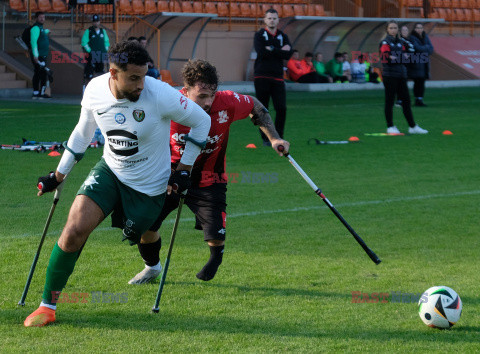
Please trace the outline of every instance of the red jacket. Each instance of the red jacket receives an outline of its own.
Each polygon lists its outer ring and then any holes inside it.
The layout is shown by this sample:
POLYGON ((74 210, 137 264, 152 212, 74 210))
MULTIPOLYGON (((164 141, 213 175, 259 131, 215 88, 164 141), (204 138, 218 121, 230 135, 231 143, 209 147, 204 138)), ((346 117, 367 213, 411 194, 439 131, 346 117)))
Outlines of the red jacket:
POLYGON ((304 60, 302 60, 290 59, 287 64, 287 66, 289 73, 290 77, 293 81, 297 81, 300 77, 313 71, 314 71, 313 65, 311 66, 304 60))

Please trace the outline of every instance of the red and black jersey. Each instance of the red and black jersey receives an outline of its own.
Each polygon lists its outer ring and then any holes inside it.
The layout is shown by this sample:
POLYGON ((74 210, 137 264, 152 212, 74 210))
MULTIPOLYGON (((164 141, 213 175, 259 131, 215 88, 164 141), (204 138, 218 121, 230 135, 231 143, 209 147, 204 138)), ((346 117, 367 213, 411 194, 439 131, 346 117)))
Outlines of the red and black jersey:
POLYGON ((392 77, 407 78, 407 71, 403 61, 406 50, 404 43, 399 37, 394 37, 387 34, 386 38, 381 41, 379 46, 380 56, 383 68, 382 75, 386 77, 392 77))
MULTIPOLYGON (((216 183, 227 183, 227 177, 225 173, 226 157, 226 152, 230 126, 234 121, 243 119, 249 116, 253 108, 254 104, 252 97, 247 95, 243 95, 230 91, 217 91, 210 110, 211 126, 207 139, 207 143, 205 147, 197 158, 192 171, 192 180, 193 186, 206 187, 216 183)), ((185 143, 184 136, 189 132, 190 128, 172 121, 170 142, 171 152, 171 160, 172 164, 178 164, 185 148, 185 143)))

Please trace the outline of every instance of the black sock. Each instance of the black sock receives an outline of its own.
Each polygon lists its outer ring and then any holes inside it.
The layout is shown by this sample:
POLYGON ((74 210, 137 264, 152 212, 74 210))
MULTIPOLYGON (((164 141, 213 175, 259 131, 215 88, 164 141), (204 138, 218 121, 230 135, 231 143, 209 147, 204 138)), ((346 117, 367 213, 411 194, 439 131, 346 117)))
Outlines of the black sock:
POLYGON ((210 254, 211 252, 210 258, 206 264, 202 269, 196 276, 198 279, 206 281, 213 279, 219 267, 222 262, 223 257, 224 245, 220 246, 210 246, 210 254))
POLYGON ((159 258, 159 254, 161 247, 161 238, 158 238, 160 239, 156 241, 157 242, 144 244, 140 243, 137 244, 140 254, 144 261, 147 266, 154 266, 158 264, 160 260, 159 258))

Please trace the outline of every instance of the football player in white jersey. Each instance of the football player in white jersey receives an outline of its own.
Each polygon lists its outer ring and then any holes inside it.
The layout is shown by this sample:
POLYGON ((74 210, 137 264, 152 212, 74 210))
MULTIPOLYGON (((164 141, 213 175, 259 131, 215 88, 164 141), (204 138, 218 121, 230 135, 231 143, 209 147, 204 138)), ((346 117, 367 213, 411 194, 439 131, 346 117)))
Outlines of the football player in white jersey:
POLYGON ((190 186, 190 170, 206 140, 210 127, 210 117, 199 106, 165 83, 146 76, 149 53, 139 44, 132 41, 117 43, 109 52, 110 71, 92 80, 85 90, 79 122, 72 133, 56 171, 38 179, 39 196, 56 189, 83 155, 89 144, 98 125, 105 138, 103 157, 92 170, 80 188, 70 210, 66 225, 52 252, 47 270, 45 286, 40 307, 24 320, 25 327, 42 326, 55 321, 56 303, 72 272, 81 250, 91 232, 112 212, 112 226, 123 228, 123 236, 132 244, 153 242, 141 236, 155 220, 161 211, 167 191, 171 193, 171 186, 177 185, 179 194, 190 186), (176 171, 171 174, 169 140, 171 120, 191 127, 183 156, 176 171))

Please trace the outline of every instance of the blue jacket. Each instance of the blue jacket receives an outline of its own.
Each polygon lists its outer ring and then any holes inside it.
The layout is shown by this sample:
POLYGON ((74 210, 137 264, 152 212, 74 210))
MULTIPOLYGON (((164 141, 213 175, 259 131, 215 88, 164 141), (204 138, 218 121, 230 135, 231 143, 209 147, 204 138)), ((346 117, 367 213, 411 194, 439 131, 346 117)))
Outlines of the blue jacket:
POLYGON ((407 66, 408 70, 408 78, 413 79, 421 78, 426 79, 430 79, 430 56, 434 50, 433 46, 427 34, 426 33, 424 38, 421 38, 415 35, 411 35, 408 40, 413 44, 415 51, 412 57, 411 64, 407 66))

